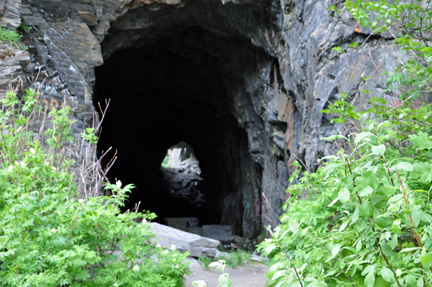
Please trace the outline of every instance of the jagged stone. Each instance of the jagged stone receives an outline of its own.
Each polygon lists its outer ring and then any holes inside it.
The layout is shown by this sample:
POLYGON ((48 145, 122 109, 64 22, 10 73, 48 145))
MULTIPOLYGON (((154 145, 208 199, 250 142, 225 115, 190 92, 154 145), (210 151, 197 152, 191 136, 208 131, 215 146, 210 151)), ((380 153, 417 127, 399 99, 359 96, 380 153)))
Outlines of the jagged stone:
MULTIPOLYGON (((141 200, 146 209, 154 210, 164 216, 190 216, 169 213, 196 213, 212 222, 232 225, 235 232, 246 237, 255 237, 265 231, 264 226, 278 224, 289 174, 293 172, 289 166, 295 159, 311 171, 317 166, 317 159, 335 151, 335 147, 321 138, 338 132, 339 126, 330 122, 331 115, 322 115, 321 111, 342 92, 347 92, 358 107, 366 107, 368 98, 359 91, 371 90, 387 99, 393 99, 396 95, 385 91, 385 79, 380 75, 384 71, 392 71, 405 60, 389 34, 376 34, 373 41, 367 41, 370 31, 354 29, 356 23, 344 9, 336 16, 326 8, 335 1, 271 0, 265 1, 251 0, 195 1, 189 0, 149 1, 127 0, 21 0, 0 0, 0 25, 18 28, 20 16, 29 29, 28 42, 34 66, 44 67, 49 79, 43 89, 48 103, 62 99, 74 104, 73 116, 77 123, 74 136, 78 139, 82 128, 91 126, 92 111, 97 103, 113 98, 99 146, 100 152, 112 146, 119 149, 118 168, 113 168, 109 178, 121 177, 130 182, 139 181, 139 189, 131 195, 131 206, 141 200), (204 179, 202 193, 206 201, 200 209, 190 204, 191 198, 179 202, 168 200, 171 192, 163 187, 160 163, 168 147, 180 140, 193 144, 203 172, 199 176, 204 179), (60 91, 53 81, 55 71, 68 88, 60 91), (348 52, 339 55, 331 49, 340 45, 348 52), (354 41, 361 44, 357 50, 348 46, 354 41), (94 68, 101 65, 105 63, 95 77, 94 68), (363 76, 371 76, 370 81, 363 81, 363 76)), ((3 87, 7 74, 21 72, 17 61, 2 60, 1 67, 3 87)), ((198 180, 184 181, 173 179, 180 188, 198 180)), ((340 1, 334 5, 342 9, 344 4, 340 1)), ((29 72, 22 77, 35 75, 29 72)))
MULTIPOLYGON (((0 94, 3 96, 12 80, 15 80, 15 85, 20 82, 15 78, 23 75, 23 67, 27 66, 30 62, 30 56, 28 52, 19 49, 11 43, 0 43, 0 94)), ((11 88, 15 88, 13 82, 11 88)))
POLYGON ((18 28, 21 22, 21 0, 3 0, 1 1, 0 2, 0 26, 5 26, 9 28, 14 29, 18 28))
POLYGON ((240 238, 239 236, 233 234, 231 225, 203 225, 202 228, 202 232, 203 236, 217 240, 224 244, 233 242, 240 238))

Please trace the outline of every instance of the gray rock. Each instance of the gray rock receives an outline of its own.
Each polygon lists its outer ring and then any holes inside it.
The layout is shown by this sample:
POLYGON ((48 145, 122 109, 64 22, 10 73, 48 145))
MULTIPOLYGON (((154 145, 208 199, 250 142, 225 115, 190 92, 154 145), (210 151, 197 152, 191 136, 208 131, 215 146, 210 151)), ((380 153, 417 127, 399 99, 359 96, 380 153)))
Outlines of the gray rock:
MULTIPOLYGON (((218 222, 224 225, 232 225, 234 233, 247 237, 256 237, 265 231, 265 226, 278 224, 292 162, 297 159, 308 171, 317 168, 318 158, 335 152, 336 147, 320 138, 339 132, 341 126, 330 123, 331 117, 320 112, 346 91, 359 109, 367 106, 368 96, 360 90, 371 90, 387 99, 394 99, 398 95, 386 92, 383 71, 392 71, 407 59, 392 42, 391 34, 379 34, 368 40, 370 31, 355 32, 356 23, 344 9, 336 16, 327 8, 336 1, 292 0, 223 0, 219 1, 165 0, 134 1, 130 0, 34 0, 28 1, 0 0, 1 26, 17 28, 22 17, 24 24, 31 27, 28 43, 34 64, 45 66, 49 78, 56 72, 68 88, 64 94, 55 88, 44 86, 48 103, 62 97, 73 106, 74 130, 77 146, 81 129, 92 126, 93 101, 105 102, 106 97, 114 98, 111 108, 115 113, 112 125, 118 129, 104 131, 110 141, 109 146, 116 145, 124 147, 119 152, 119 163, 126 157, 134 158, 142 155, 135 169, 126 164, 118 169, 129 169, 127 176, 133 182, 142 178, 141 165, 148 165, 148 171, 159 171, 161 158, 169 146, 185 137, 199 147, 194 146, 201 163, 206 163, 208 172, 214 164, 222 172, 207 183, 205 170, 189 180, 181 180, 175 175, 170 175, 176 183, 172 193, 184 199, 193 194, 193 200, 206 198, 205 212, 219 215, 218 222), (187 90, 179 100, 166 101, 146 89, 152 85, 160 91, 172 85, 175 92, 187 90), (94 69, 111 59, 113 55, 126 50, 128 56, 114 66, 96 80, 94 69), (155 132, 141 127, 145 122, 164 130, 163 143, 148 144, 154 140, 155 132), (195 127, 179 131, 181 118, 189 115, 195 127), (208 194, 189 187, 198 182, 207 184, 208 194), (180 116, 171 116, 172 112, 193 106, 180 116), (339 55, 331 49, 337 45, 348 51, 339 55), (356 50, 348 47, 354 40, 360 44, 356 50), (95 82, 98 89, 105 91, 93 96, 95 82), (153 55, 141 58, 144 50, 153 55), (363 76, 373 77, 365 83, 363 76), (133 116, 134 120, 126 123, 126 119, 133 116)), ((18 53, 0 60, 0 89, 5 90, 6 80, 20 74, 25 78, 35 76, 23 73, 18 53)), ((162 195, 152 190, 144 195, 132 194, 143 202, 152 196, 156 198, 151 204, 163 206, 170 195, 162 195)), ((339 1, 336 8, 343 8, 343 1, 339 1)))
POLYGON ((8 88, 9 84, 13 85, 9 88, 15 88, 15 85, 18 85, 20 82, 17 77, 22 76, 23 68, 30 64, 30 56, 28 52, 19 49, 11 43, 0 43, 0 94, 3 95, 9 87, 8 88), (11 83, 12 79, 16 82, 11 83))
POLYGON ((189 252, 192 257, 203 257, 201 256, 216 257, 220 252, 216 249, 220 245, 219 241, 183 231, 160 224, 156 223, 151 223, 152 230, 155 236, 152 240, 154 244, 158 243, 163 247, 170 248, 174 248, 183 252, 189 252))
POLYGON ((1 0, 0 3, 0 27, 2 27, 6 26, 6 27, 14 29, 18 28, 21 22, 20 13, 21 15, 21 0, 1 0))
POLYGON ((204 237, 206 237, 214 239, 219 241, 222 243, 229 243, 235 241, 240 236, 233 235, 232 229, 232 225, 203 225, 202 228, 202 232, 204 237))

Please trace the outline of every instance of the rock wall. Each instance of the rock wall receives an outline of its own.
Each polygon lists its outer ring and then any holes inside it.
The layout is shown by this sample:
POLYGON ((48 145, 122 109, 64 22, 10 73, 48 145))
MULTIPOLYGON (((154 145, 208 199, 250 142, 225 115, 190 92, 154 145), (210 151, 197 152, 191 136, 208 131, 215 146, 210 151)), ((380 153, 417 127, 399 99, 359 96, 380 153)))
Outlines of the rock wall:
MULTIPOLYGON (((285 0, 104 0, 0 0, 0 25, 17 29, 21 19, 26 28, 24 39, 30 51, 0 52, 0 90, 7 88, 7 80, 19 75, 34 77, 40 67, 47 78, 41 91, 51 109, 64 102, 73 107, 73 116, 80 124, 75 127, 77 137, 83 127, 91 125, 95 103, 108 97, 93 89, 98 83, 108 86, 117 78, 110 78, 110 74, 118 73, 123 86, 119 84, 116 96, 123 105, 119 112, 138 102, 143 106, 151 107, 145 112, 151 115, 146 121, 150 122, 158 115, 150 113, 158 99, 127 98, 142 93, 138 88, 128 90, 131 85, 155 85, 153 92, 160 92, 165 85, 176 83, 194 97, 184 94, 180 100, 170 99, 179 110, 182 103, 202 109, 207 107, 215 112, 214 119, 205 118, 212 112, 195 113, 205 122, 215 126, 213 136, 221 129, 232 130, 217 146, 210 139, 211 135, 203 135, 203 142, 215 145, 213 162, 220 161, 219 167, 228 171, 220 176, 220 193, 212 192, 222 223, 233 224, 237 232, 250 237, 259 235, 268 224, 277 225, 292 161, 297 160, 310 171, 317 167, 317 158, 334 152, 334 147, 319 138, 336 133, 341 127, 329 123, 330 117, 320 111, 337 98, 339 92, 347 92, 356 105, 363 108, 367 101, 361 90, 376 91, 380 96, 393 97, 384 93, 383 71, 393 70, 402 60, 389 34, 369 36, 370 31, 355 29, 357 23, 344 12, 337 15, 327 9, 332 3, 342 9, 343 1, 285 0), (123 52, 127 55, 136 54, 121 68, 119 62, 110 68, 103 70, 111 58, 123 52), (219 125, 215 119, 220 119, 225 113, 234 119, 219 125), (340 45, 348 51, 339 55, 331 49, 340 45), (356 49, 347 46, 355 40, 361 45, 356 49), (133 75, 127 73, 127 67, 133 67, 133 75), (94 69, 99 66, 100 72, 98 77, 94 69), (362 80, 366 76, 372 76, 368 82, 362 80), (187 66, 188 70, 181 72, 182 66, 187 66), (135 76, 146 75, 146 80, 135 76), (204 91, 208 96, 198 97, 204 91), (122 89, 130 92, 123 95, 122 89)), ((169 147, 168 142, 155 147, 155 157, 148 157, 154 170, 169 147)), ((207 157, 198 139, 190 136, 200 164, 207 157)), ((113 116, 112 121, 121 128, 121 117, 113 116)), ((146 137, 140 141, 152 141, 151 134, 146 137)), ((107 141, 116 142, 114 133, 107 141)))

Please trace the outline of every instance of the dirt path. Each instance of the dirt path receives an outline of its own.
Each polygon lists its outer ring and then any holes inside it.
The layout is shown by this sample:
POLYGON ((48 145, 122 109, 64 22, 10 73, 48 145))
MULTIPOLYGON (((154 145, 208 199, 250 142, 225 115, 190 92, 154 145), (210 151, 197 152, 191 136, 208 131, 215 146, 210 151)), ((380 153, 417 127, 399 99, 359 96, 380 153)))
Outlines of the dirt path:
MULTIPOLYGON (((258 263, 254 263, 243 266, 239 266, 233 269, 229 268, 224 269, 228 274, 229 272, 233 287, 262 287, 266 286, 267 281, 267 277, 265 276, 268 271, 268 266, 258 263)), ((216 287, 218 284, 218 279, 220 274, 223 274, 214 268, 208 270, 204 270, 197 262, 190 267, 192 273, 186 279, 184 287, 193 287, 192 282, 199 280, 204 280, 208 287, 216 287)))

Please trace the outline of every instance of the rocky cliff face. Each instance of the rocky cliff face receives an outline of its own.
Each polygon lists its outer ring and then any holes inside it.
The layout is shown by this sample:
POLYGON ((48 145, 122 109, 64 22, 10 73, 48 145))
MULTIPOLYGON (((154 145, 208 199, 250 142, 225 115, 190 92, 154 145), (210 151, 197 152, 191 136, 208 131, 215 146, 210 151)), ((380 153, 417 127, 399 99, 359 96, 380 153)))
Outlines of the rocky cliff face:
MULTIPOLYGON (((27 56, 21 52, 5 55, 0 67, 9 69, 5 79, 17 74, 34 77, 40 67, 47 78, 40 86, 49 108, 58 108, 63 101, 74 108, 77 136, 83 127, 91 124, 93 107, 112 99, 105 119, 99 148, 100 152, 112 146, 118 150, 118 162, 109 174, 110 178, 119 178, 124 182, 135 182, 138 188, 132 195, 131 201, 142 201, 144 207, 164 216, 187 216, 193 213, 204 222, 232 224, 236 232, 248 237, 258 236, 267 224, 275 225, 278 220, 292 161, 297 160, 307 169, 315 169, 318 158, 334 152, 333 147, 319 138, 336 133, 339 127, 329 123, 329 116, 321 115, 321 110, 337 98, 339 92, 347 92, 358 106, 364 106, 367 100, 360 90, 372 90, 385 97, 382 71, 393 70, 401 61, 389 35, 369 36, 369 32, 356 29, 356 24, 345 12, 335 15, 327 9, 332 3, 342 8, 342 1, 286 0, 76 0, 0 0, 1 25, 17 28, 20 16, 25 27, 31 27, 23 38, 30 47, 27 56), (205 184, 206 206, 194 211, 181 203, 167 200, 167 192, 161 183, 160 165, 168 148, 180 141, 184 141, 191 145, 200 163, 205 184), (349 51, 339 55, 331 49, 339 45, 349 51), (347 46, 356 40, 361 46, 356 49, 347 46), (362 79, 367 76, 372 76, 368 82, 362 79)), ((0 76, 0 89, 5 89, 5 83, 0 76)))

